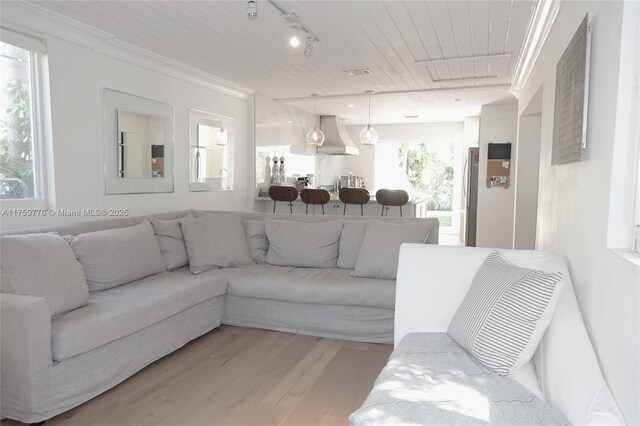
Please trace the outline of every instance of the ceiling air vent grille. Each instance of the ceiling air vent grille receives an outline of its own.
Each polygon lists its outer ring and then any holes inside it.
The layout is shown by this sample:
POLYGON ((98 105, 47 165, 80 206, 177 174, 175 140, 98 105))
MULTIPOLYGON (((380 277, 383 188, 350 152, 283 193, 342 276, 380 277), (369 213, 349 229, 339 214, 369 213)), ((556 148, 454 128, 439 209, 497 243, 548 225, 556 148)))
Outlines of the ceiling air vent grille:
POLYGON ((349 76, 355 76, 370 75, 373 73, 368 69, 352 69, 348 70, 344 70, 343 72, 349 76))

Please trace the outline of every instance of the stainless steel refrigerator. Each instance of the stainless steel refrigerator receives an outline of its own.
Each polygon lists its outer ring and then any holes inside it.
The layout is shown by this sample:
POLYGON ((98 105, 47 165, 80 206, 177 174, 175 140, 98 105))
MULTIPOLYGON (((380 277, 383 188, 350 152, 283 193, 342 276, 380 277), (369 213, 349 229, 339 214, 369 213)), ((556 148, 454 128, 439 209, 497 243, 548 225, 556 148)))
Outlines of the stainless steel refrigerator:
POLYGON ((464 193, 466 201, 465 222, 465 246, 476 247, 477 216, 478 190, 479 155, 479 147, 473 147, 469 149, 465 165, 464 176, 465 180, 464 185, 464 193))

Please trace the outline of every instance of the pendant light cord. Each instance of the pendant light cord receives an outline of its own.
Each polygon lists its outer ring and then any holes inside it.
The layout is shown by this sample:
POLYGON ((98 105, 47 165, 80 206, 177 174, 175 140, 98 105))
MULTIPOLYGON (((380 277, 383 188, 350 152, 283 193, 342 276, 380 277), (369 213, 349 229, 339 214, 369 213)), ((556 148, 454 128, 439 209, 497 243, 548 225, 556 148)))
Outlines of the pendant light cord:
POLYGON ((369 94, 369 98, 368 115, 368 124, 367 128, 370 129, 371 125, 370 127, 371 107, 371 93, 369 90, 368 96, 369 94))

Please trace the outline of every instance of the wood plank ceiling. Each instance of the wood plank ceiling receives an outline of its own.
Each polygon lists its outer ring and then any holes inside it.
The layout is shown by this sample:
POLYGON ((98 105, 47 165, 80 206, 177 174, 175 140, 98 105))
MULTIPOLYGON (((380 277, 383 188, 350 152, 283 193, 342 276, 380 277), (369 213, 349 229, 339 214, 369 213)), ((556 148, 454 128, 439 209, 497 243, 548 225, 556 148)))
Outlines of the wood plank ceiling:
MULTIPOLYGON (((363 96, 328 98, 321 97, 358 93, 371 90, 378 92, 454 88, 453 91, 434 93, 426 92, 373 96, 372 123, 424 122, 459 120, 464 116, 477 114, 481 105, 494 102, 507 102, 513 99, 505 87, 483 89, 482 86, 509 85, 532 11, 533 1, 281 1, 283 7, 298 14, 302 22, 321 38, 310 58, 303 56, 303 45, 294 50, 287 43, 292 31, 278 11, 264 0, 257 0, 259 12, 257 21, 247 19, 246 1, 32 1, 35 5, 109 33, 119 40, 220 77, 278 99, 307 97, 312 93, 319 93, 318 113, 342 115, 350 124, 367 122, 367 98, 363 96), (368 68, 372 75, 348 76, 343 70, 368 68), (457 58, 484 57, 489 55, 504 55, 490 60, 448 60, 457 58), (419 115, 408 120, 405 115, 419 115)), ((308 99, 287 101, 294 105, 312 112, 314 103, 308 99)))

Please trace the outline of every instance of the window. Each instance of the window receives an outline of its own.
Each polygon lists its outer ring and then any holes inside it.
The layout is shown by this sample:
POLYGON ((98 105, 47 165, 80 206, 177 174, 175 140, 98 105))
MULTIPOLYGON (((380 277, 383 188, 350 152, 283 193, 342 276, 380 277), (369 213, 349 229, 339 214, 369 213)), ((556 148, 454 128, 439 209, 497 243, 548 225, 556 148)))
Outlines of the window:
POLYGON ((40 142, 38 78, 38 54, 34 52, 0 40, 0 200, 30 200, 43 198, 40 142))

